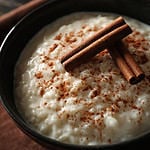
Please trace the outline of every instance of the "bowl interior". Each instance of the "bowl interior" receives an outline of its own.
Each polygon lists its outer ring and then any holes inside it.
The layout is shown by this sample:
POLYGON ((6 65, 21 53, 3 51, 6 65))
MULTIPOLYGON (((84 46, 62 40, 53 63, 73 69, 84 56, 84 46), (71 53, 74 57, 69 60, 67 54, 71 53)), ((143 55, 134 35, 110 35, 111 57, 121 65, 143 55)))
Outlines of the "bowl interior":
MULTIPOLYGON (((79 0, 81 1, 73 0, 50 0, 49 2, 34 11, 20 21, 9 33, 5 39, 1 47, 0 56, 0 71, 1 69, 0 78, 0 93, 3 104, 10 115, 25 132, 36 139, 38 138, 40 142, 44 139, 44 143, 49 142, 48 146, 52 144, 57 145, 61 143, 54 141, 49 141, 47 138, 43 137, 36 133, 30 128, 28 128, 26 123, 17 111, 14 101, 13 94, 13 80, 14 68, 20 54, 28 41, 44 26, 56 19, 67 14, 77 11, 95 11, 110 12, 117 13, 135 18, 144 22, 150 25, 150 18, 149 14, 150 10, 150 2, 147 3, 147 0, 144 4, 142 1, 137 2, 136 0, 119 0, 121 1, 115 0, 79 0)), ((69 145, 62 144, 61 147, 69 148, 69 145)), ((150 138, 149 133, 146 139, 150 138)))

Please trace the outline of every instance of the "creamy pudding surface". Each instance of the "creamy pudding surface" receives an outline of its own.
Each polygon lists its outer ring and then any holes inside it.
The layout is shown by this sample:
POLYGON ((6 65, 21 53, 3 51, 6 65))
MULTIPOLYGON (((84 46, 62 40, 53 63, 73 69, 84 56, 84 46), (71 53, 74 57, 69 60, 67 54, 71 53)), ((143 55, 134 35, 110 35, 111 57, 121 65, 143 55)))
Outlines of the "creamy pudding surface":
POLYGON ((82 145, 89 145, 112 144, 131 139, 142 134, 150 129, 150 26, 144 24, 131 18, 125 17, 124 18, 134 32, 122 40, 124 42, 140 67, 141 67, 145 74, 145 79, 138 84, 132 85, 126 81, 111 57, 107 50, 101 52, 87 62, 75 68, 69 72, 66 71, 60 61, 60 59, 64 54, 77 46, 83 41, 94 34, 97 31, 113 21, 118 15, 110 13, 103 13, 97 12, 93 13, 87 12, 78 12, 66 16, 55 21, 42 29, 26 46, 19 59, 15 69, 14 82, 14 90, 16 105, 19 111, 28 123, 38 132, 50 138, 66 143, 82 145))

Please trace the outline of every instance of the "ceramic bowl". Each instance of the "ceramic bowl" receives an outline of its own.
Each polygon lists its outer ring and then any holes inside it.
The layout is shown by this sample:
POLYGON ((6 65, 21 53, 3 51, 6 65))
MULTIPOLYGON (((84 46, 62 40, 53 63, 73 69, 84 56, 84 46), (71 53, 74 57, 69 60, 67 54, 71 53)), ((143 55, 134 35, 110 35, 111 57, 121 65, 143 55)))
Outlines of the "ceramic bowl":
POLYGON ((30 39, 43 27, 58 18, 73 12, 80 11, 97 11, 118 13, 124 15, 135 18, 148 24, 150 24, 150 1, 146 0, 138 0, 140 1, 132 0, 78 0, 49 0, 48 2, 32 12, 25 17, 18 23, 13 27, 4 40, 1 46, 0 55, 0 71, 1 69, 0 78, 0 94, 2 103, 8 113, 16 123, 20 129, 30 137, 39 143, 49 148, 58 149, 62 150, 65 149, 80 150, 80 149, 84 150, 113 149, 129 149, 141 147, 143 148, 145 145, 149 146, 150 136, 150 132, 144 134, 129 141, 124 142, 116 144, 108 145, 86 146, 82 146, 70 144, 66 144, 53 140, 41 135, 32 129, 26 122, 18 112, 14 102, 13 89, 13 80, 14 68, 17 61, 23 49, 30 39))

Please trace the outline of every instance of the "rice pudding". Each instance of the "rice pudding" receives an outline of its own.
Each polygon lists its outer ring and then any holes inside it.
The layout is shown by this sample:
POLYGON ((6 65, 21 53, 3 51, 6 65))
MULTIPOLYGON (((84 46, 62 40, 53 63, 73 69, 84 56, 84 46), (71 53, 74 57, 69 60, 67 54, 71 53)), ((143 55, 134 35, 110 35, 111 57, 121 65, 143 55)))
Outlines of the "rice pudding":
POLYGON ((145 79, 141 82, 135 85, 131 85, 125 80, 117 66, 115 64, 107 50, 105 50, 98 54, 86 63, 81 65, 70 72, 66 71, 60 61, 60 57, 81 43, 82 41, 91 36, 99 29, 104 27, 115 19, 119 15, 110 13, 103 13, 97 12, 93 13, 87 12, 77 12, 61 18, 55 21, 42 29, 25 47, 16 65, 14 79, 14 92, 16 104, 19 111, 28 123, 38 132, 50 138, 66 143, 82 145, 91 145, 110 144, 128 140, 142 134, 150 129, 150 46, 150 26, 149 26, 131 18, 123 17, 133 30, 133 33, 122 40, 127 45, 129 50, 139 65, 145 73, 145 79))

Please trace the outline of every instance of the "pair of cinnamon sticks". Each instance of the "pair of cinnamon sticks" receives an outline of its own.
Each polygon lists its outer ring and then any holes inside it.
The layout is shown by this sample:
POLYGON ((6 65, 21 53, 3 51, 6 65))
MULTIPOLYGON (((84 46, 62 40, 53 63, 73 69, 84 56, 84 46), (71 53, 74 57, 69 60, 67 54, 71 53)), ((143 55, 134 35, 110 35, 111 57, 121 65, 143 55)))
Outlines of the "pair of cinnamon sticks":
POLYGON ((137 64, 132 56, 122 41, 119 42, 115 45, 109 48, 108 49, 110 54, 124 76, 127 80, 128 81, 132 84, 136 84, 137 83, 144 79, 145 76, 144 73, 139 65, 137 65, 137 64))
POLYGON ((87 61, 98 53, 105 49, 108 49, 112 57, 116 63, 120 70, 124 76, 131 84, 135 84, 139 82, 143 79, 145 75, 141 69, 136 63, 134 59, 127 49, 123 44, 121 40, 132 32, 131 28, 128 26, 122 17, 118 17, 118 18, 113 21, 113 22, 97 32, 91 37, 86 40, 77 47, 60 58, 62 64, 64 65, 65 69, 69 71, 87 61))

